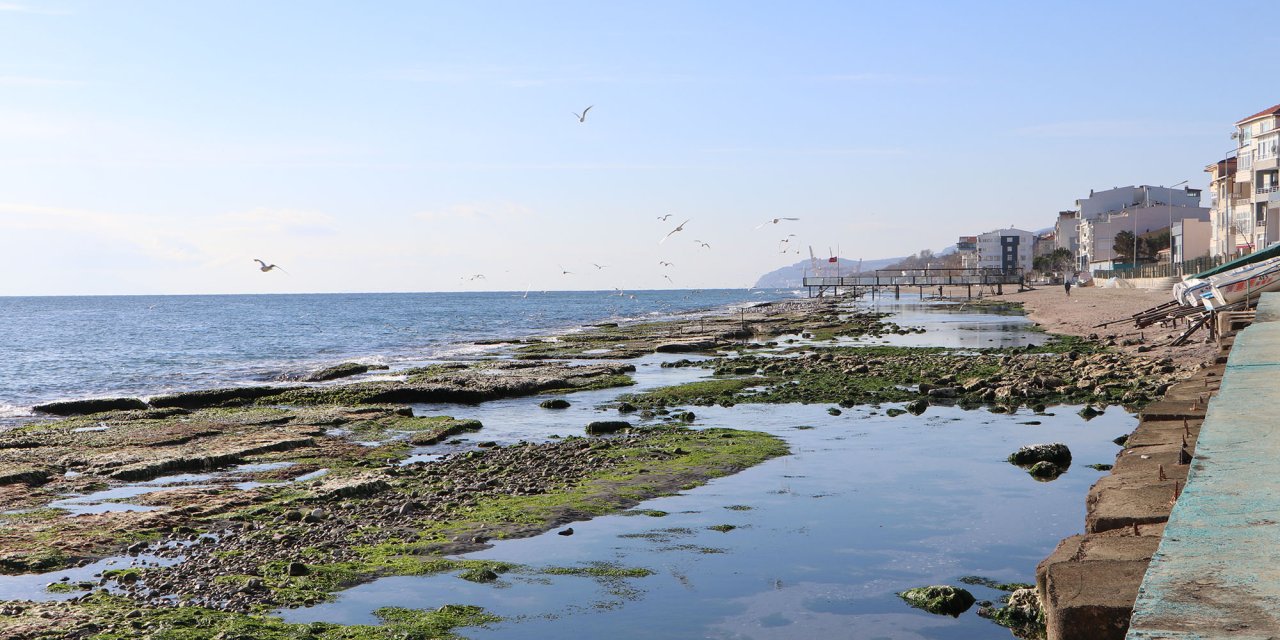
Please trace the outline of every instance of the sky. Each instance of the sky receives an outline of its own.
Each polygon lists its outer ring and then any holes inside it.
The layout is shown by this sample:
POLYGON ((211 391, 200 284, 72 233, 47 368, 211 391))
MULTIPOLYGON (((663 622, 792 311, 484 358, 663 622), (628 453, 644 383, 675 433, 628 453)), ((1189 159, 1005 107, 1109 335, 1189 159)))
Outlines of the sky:
POLYGON ((1280 86, 1266 77, 1280 47, 1271 2, 635 2, 431 2, 0 0, 0 295, 158 294, 749 287, 763 273, 815 255, 875 259, 946 248, 958 238, 1008 226, 1041 230, 1091 190, 1139 184, 1206 186, 1204 167, 1226 155, 1233 122, 1280 102, 1280 86), (285 269, 262 273, 255 257, 285 269))

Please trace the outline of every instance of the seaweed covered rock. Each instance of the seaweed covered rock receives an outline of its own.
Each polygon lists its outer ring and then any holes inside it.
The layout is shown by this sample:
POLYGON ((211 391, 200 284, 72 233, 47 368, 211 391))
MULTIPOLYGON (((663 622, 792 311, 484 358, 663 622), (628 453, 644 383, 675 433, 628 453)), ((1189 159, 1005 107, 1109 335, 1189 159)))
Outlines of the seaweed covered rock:
POLYGON ((99 398, 78 400, 54 402, 38 405, 32 408, 37 412, 60 416, 81 415, 120 410, 140 410, 148 408, 147 404, 136 398, 99 398))
POLYGON ((913 607, 927 611, 931 613, 956 617, 970 608, 975 602, 974 596, 965 589, 948 585, 935 585, 906 590, 897 595, 913 607))
POLYGON ((302 377, 301 380, 307 382, 318 382, 332 380, 362 374, 372 370, 383 370, 389 368, 384 365, 371 365, 352 362, 348 362, 325 368, 302 377))
POLYGON ((983 607, 979 609, 978 615, 991 620, 1002 626, 1009 628, 1015 636, 1028 638, 1043 637, 1045 629, 1045 614, 1039 598, 1034 588, 1024 588, 1015 591, 1009 596, 1006 606, 997 608, 983 607))
POLYGON ((921 398, 906 404, 904 408, 907 412, 917 416, 923 414, 929 406, 928 400, 921 398))
POLYGON ((542 408, 549 409, 563 409, 568 408, 572 405, 566 400, 558 398, 543 401, 538 405, 542 408))
POLYGON ((1040 462, 1050 462, 1060 467, 1068 467, 1072 459, 1070 449, 1063 443, 1051 443, 1049 444, 1036 444, 1023 447, 1009 456, 1007 461, 1015 465, 1028 466, 1040 462))
POLYGON ((595 435, 602 434, 615 433, 632 427, 631 423, 624 421, 596 421, 589 423, 586 427, 586 433, 595 435))

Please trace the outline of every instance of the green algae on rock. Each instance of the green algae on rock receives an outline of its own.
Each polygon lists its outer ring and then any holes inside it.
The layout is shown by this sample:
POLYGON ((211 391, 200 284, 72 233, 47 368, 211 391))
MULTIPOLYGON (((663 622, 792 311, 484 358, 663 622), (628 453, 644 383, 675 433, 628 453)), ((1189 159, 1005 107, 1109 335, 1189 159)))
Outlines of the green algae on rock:
POLYGON ((970 592, 962 588, 946 585, 936 585, 910 589, 896 594, 913 607, 927 611, 931 613, 956 617, 970 608, 976 600, 970 592))

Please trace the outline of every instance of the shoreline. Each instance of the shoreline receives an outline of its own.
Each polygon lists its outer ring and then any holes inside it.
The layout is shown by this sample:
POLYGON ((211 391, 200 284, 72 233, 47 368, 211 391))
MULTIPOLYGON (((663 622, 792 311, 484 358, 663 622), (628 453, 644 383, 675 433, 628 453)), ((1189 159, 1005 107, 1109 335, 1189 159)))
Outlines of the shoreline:
MULTIPOLYGON (((617 317, 609 315, 549 326, 510 336, 493 335, 442 343, 434 347, 435 354, 427 357, 410 355, 411 349, 380 353, 355 353, 337 358, 309 358, 263 366, 267 377, 246 371, 238 375, 218 374, 212 384, 199 382, 162 389, 117 390, 86 394, 71 393, 43 398, 28 405, 0 399, 0 431, 51 417, 33 411, 34 406, 71 401, 107 399, 128 396, 146 398, 198 391, 213 388, 291 384, 312 373, 337 366, 354 363, 378 366, 390 365, 400 370, 412 369, 440 362, 463 362, 508 357, 513 346, 589 332, 600 325, 614 323, 624 327, 647 323, 672 323, 704 317, 728 316, 742 308, 751 308, 762 304, 785 305, 792 302, 808 305, 809 299, 787 297, 778 289, 778 297, 765 300, 748 300, 660 313, 653 316, 617 317)), ((510 292, 445 292, 446 295, 505 294, 510 292)), ((102 297, 163 299, 173 296, 98 296, 102 297)), ((390 294, 305 294, 322 296, 343 295, 363 295, 378 296, 390 294)), ((290 296, 295 294, 247 294, 261 297, 290 296)), ((550 293, 595 294, 590 291, 550 293)), ((54 296, 80 299, 87 296, 54 296)), ((716 292, 730 292, 738 289, 723 289, 716 292)), ((415 292, 395 295, 420 295, 415 292)), ((244 362, 234 368, 244 368, 244 362)), ((230 298, 240 294, 226 294, 230 298)))
MULTIPOLYGON (((415 442, 430 443, 449 437, 460 424, 443 416, 417 416, 403 404, 487 387, 497 395, 466 397, 463 402, 623 386, 628 350, 592 364, 564 365, 562 352, 533 351, 534 359, 519 360, 520 348, 557 345, 557 349, 592 351, 590 345, 626 343, 635 352, 711 355, 711 360, 677 366, 720 367, 736 361, 729 375, 746 376, 749 362, 755 384, 774 385, 785 394, 761 397, 742 385, 713 380, 658 389, 614 406, 621 420, 604 420, 599 427, 642 435, 584 439, 579 435, 559 443, 586 442, 592 457, 626 444, 627 438, 667 432, 677 443, 660 448, 667 453, 642 460, 648 473, 611 486, 610 495, 643 499, 630 485, 666 486, 651 479, 682 464, 701 432, 682 427, 694 418, 680 407, 742 402, 829 403, 843 406, 907 400, 907 394, 925 403, 987 406, 1002 413, 1022 407, 1092 397, 1096 403, 1141 402, 1153 393, 1161 377, 1146 372, 1155 353, 1133 357, 1091 352, 1084 341, 1048 347, 993 348, 976 358, 943 356, 939 348, 841 346, 832 340, 912 331, 885 319, 885 315, 835 299, 783 301, 777 315, 769 307, 696 322, 639 323, 628 327, 596 327, 575 335, 579 341, 537 342, 516 347, 511 358, 422 369, 406 384, 413 395, 378 396, 387 389, 360 382, 316 388, 306 403, 291 395, 286 403, 271 395, 180 394, 163 405, 79 416, 0 436, 0 454, 32 467, 0 484, 0 507, 38 508, 32 515, 9 519, 13 526, 1 536, 0 565, 8 572, 81 564, 123 552, 192 556, 184 545, 197 540, 200 559, 192 568, 113 574, 102 581, 123 587, 146 583, 148 575, 180 594, 212 574, 240 576, 211 593, 186 594, 213 609, 243 611, 268 602, 306 604, 372 576, 413 573, 415 564, 387 563, 382 554, 352 557, 345 546, 351 519, 388 528, 388 531, 431 531, 433 534, 392 555, 471 549, 499 536, 525 537, 567 521, 551 515, 539 525, 503 530, 501 522, 524 510, 492 511, 497 499, 540 505, 546 476, 517 476, 495 488, 469 470, 440 473, 465 461, 519 454, 521 445, 482 447, 437 460, 400 466, 415 442), (145 502, 157 511, 64 518, 41 508, 37 494, 45 497, 228 465, 289 463, 289 467, 235 477, 280 485, 211 499, 198 490, 170 490, 145 502), (237 559, 262 545, 301 544, 333 554, 322 558, 251 557, 247 565, 237 559), (1093 381, 1080 387, 1067 369, 1131 371, 1129 383, 1093 381), (443 504, 494 515, 476 520, 482 526, 441 526, 461 517, 443 504), (80 544, 53 554, 39 540, 57 539, 61 545, 80 544), (809 336, 793 345, 768 340, 771 335, 809 336), (296 583, 313 584, 296 602, 296 583), (328 474, 316 480, 302 480, 323 467, 328 474), (330 568, 355 562, 363 571, 330 568), (850 386, 852 381, 874 382, 876 388, 850 386), (972 367, 984 372, 970 381, 972 367)), ((758 451, 721 449, 729 472, 768 458, 758 451)), ((71 605, 32 605, 21 610, 24 621, 55 610, 95 616, 71 605)), ((81 598, 90 611, 117 606, 94 595, 81 598)), ((669 486, 697 484, 717 474, 702 471, 669 486)), ((168 611, 166 603, 140 602, 159 617, 168 611)), ((559 444, 530 445, 534 451, 551 451, 559 444)), ((714 438, 707 446, 728 447, 732 442, 714 438)))

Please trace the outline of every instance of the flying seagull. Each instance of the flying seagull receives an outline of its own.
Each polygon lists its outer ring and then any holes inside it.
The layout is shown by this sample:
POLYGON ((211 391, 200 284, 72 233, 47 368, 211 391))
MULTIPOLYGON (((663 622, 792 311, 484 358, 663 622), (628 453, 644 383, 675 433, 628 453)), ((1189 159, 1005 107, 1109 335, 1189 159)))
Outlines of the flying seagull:
POLYGON ((664 275, 664 278, 668 280, 669 283, 674 284, 674 281, 668 275, 664 275))
POLYGON ((659 261, 660 266, 669 267, 673 266, 673 263, 672 263, 665 261, 659 261))
POLYGON ((672 235, 683 230, 683 227, 691 220, 686 220, 678 226, 663 237, 658 243, 661 244, 672 235))
POLYGON ((563 268, 563 266, 558 265, 562 272, 562 275, 568 275, 573 273, 563 268))
POLYGON ((574 116, 577 117, 580 123, 584 123, 587 113, 594 105, 591 105, 584 109, 581 114, 573 113, 574 116))
POLYGON ((608 265, 602 265, 594 263, 592 263, 593 266, 599 270, 603 270, 603 269, 608 267, 608 265))
POLYGON ((665 221, 670 218, 673 214, 668 213, 662 216, 657 217, 658 222, 659 221, 665 221))
POLYGON ((777 224, 781 221, 796 221, 800 218, 790 217, 781 217, 768 220, 754 228, 758 229, 770 224, 777 224))
POLYGON ((708 249, 710 248, 710 244, 706 242, 705 242, 695 239, 694 242, 698 244, 703 248, 707 248, 708 249))
POLYGON ((475 274, 470 277, 469 280, 484 279, 485 279, 485 275, 483 274, 475 274))
POLYGON ((269 264, 269 265, 260 259, 254 259, 260 266, 260 270, 263 272, 268 272, 274 269, 277 269, 283 272, 288 273, 287 271, 275 264, 269 264))

